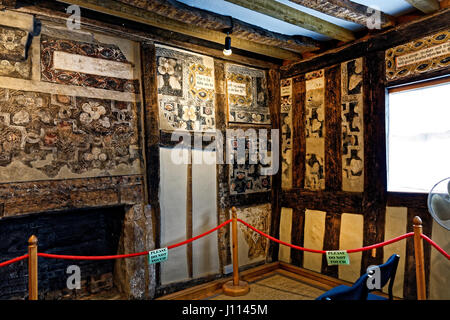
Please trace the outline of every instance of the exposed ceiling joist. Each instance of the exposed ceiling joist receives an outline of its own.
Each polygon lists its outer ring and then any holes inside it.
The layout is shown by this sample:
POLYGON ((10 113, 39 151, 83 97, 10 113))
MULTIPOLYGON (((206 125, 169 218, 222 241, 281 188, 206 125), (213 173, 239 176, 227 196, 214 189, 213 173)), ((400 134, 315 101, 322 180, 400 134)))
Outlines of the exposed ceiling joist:
POLYGON ((419 10, 425 13, 431 13, 439 10, 440 8, 439 2, 436 0, 406 0, 406 1, 419 10))
POLYGON ((158 0, 146 1, 124 0, 119 0, 120 2, 141 8, 180 22, 191 24, 196 26, 221 32, 232 28, 233 37, 237 37, 242 39, 264 44, 278 47, 299 53, 316 50, 320 47, 318 42, 308 37, 302 36, 298 36, 294 37, 270 31, 254 25, 252 25, 234 18, 205 10, 196 8, 174 0, 158 0))
POLYGON ((350 41, 355 39, 354 35, 351 31, 301 11, 295 9, 291 7, 273 0, 225 0, 238 5, 264 14, 286 22, 330 37, 336 39, 343 41, 350 41))
MULTIPOLYGON (((168 18, 167 17, 132 5, 126 4, 126 0, 121 1, 81 0, 57 0, 60 2, 78 5, 83 8, 104 13, 114 16, 164 29, 197 38, 217 43, 223 44, 225 39, 226 35, 223 31, 218 31, 200 27, 195 23, 188 23, 168 18)), ((269 38, 273 35, 267 30, 266 43, 262 43, 261 37, 256 37, 249 29, 247 32, 247 39, 240 38, 235 35, 232 42, 233 47, 279 59, 288 60, 298 59, 300 57, 298 53, 285 49, 281 44, 283 41, 288 44, 296 44, 294 37, 283 38, 282 34, 279 39, 275 37, 269 38), (278 45, 268 45, 269 39, 278 45)), ((303 45, 297 45, 297 49, 304 52, 316 50, 319 48, 318 42, 306 38, 307 42, 303 45)))
MULTIPOLYGON (((377 21, 372 20, 375 15, 375 13, 373 9, 364 5, 346 0, 288 0, 294 3, 313 9, 328 15, 341 19, 352 22, 371 28, 377 21)), ((395 25, 395 19, 391 16, 379 11, 378 12, 379 15, 375 17, 380 19, 379 23, 381 28, 389 27, 395 25)))

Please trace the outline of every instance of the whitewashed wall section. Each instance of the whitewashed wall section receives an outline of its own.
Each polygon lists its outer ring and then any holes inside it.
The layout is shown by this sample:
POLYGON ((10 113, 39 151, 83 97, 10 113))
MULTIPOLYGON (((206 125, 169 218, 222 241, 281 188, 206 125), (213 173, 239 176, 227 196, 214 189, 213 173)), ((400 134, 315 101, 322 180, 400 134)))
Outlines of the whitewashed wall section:
MULTIPOLYGON (((325 226, 326 212, 322 211, 312 210, 307 209, 305 212, 304 242, 304 247, 312 249, 323 250, 323 246, 325 233, 325 226)), ((322 254, 309 252, 304 252, 304 256, 303 267, 310 270, 315 271, 320 273, 322 266, 322 254)))
MULTIPOLYGON (((171 155, 174 149, 166 148, 160 148, 160 192, 161 214, 161 248, 187 239, 186 229, 187 221, 186 209, 187 194, 186 189, 188 164, 174 164, 171 155)), ((217 226, 217 203, 215 152, 192 150, 192 157, 207 159, 209 164, 192 164, 192 226, 194 237, 217 226)), ((217 236, 209 235, 193 242, 192 251, 193 277, 196 278, 220 272, 219 267, 218 242, 217 236)), ((189 280, 186 245, 169 250, 169 259, 161 264, 161 281, 163 285, 168 283, 189 280)))
MULTIPOLYGON (((407 218, 407 213, 408 209, 405 207, 386 207, 385 228, 385 241, 407 233, 407 227, 408 223, 407 218)), ((406 259, 406 240, 403 240, 384 247, 384 260, 386 261, 392 254, 398 254, 400 257, 393 288, 393 294, 397 297, 403 298, 403 292, 405 271, 406 259)), ((387 287, 382 291, 387 292, 387 287)))
MULTIPOLYGON (((280 227, 279 233, 280 237, 280 240, 291 244, 292 222, 293 208, 281 208, 280 227)), ((279 261, 290 263, 291 261, 291 248, 287 246, 283 245, 279 245, 279 261)))
MULTIPOLYGON (((343 213, 341 216, 341 222, 339 242, 339 250, 345 250, 359 248, 363 246, 363 235, 364 217, 360 214, 353 214, 343 213)), ((338 267, 338 278, 351 282, 355 282, 360 277, 360 273, 362 256, 361 252, 349 253, 350 265, 343 265, 338 267)))

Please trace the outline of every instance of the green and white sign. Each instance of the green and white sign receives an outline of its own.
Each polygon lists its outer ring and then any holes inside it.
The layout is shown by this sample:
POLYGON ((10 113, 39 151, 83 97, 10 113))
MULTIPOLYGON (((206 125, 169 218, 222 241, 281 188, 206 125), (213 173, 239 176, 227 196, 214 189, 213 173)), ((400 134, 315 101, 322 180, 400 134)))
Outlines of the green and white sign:
POLYGON ((165 248, 158 249, 150 251, 149 252, 148 254, 149 258, 149 263, 152 264, 163 262, 167 260, 168 258, 168 249, 167 247, 165 248))
POLYGON ((348 265, 350 264, 350 260, 347 252, 345 251, 326 251, 326 257, 328 265, 348 265))

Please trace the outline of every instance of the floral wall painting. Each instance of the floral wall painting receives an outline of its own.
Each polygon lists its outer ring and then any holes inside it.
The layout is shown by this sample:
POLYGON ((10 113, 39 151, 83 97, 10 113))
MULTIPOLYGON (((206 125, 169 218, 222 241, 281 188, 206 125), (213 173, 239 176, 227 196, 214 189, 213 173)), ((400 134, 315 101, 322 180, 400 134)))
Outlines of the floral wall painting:
POLYGON ((305 103, 305 133, 306 141, 305 176, 305 189, 314 190, 321 190, 325 189, 325 172, 324 168, 325 146, 325 125, 324 121, 325 117, 325 81, 323 69, 318 71, 305 74, 305 86, 306 90, 305 103))
POLYGON ((205 56, 157 44, 156 48, 158 92, 158 96, 160 109, 160 129, 169 131, 179 129, 191 131, 206 131, 215 129, 215 114, 214 105, 215 93, 214 62, 212 58, 205 56))
POLYGON ((139 154, 139 136, 137 130, 137 107, 135 103, 51 94, 5 89, 0 89, 0 182, 47 180, 71 177, 83 177, 116 175, 124 172, 140 174, 141 158, 139 154))
POLYGON ((281 118, 282 149, 282 188, 286 189, 292 187, 292 135, 293 131, 292 124, 292 78, 282 79, 280 83, 281 97, 281 110, 280 114, 281 118))
POLYGON ((226 64, 225 68, 226 76, 226 81, 228 101, 228 122, 259 124, 271 124, 270 113, 268 103, 268 97, 265 71, 232 64, 226 64))
POLYGON ((25 50, 26 50, 25 46, 28 40, 29 34, 28 32, 20 29, 4 26, 0 26, 0 76, 12 77, 13 78, 29 79, 31 74, 31 60, 29 56, 26 60, 25 58, 26 54, 25 50))
POLYGON ((363 118, 363 81, 362 68, 363 58, 353 60, 341 63, 341 95, 342 139, 342 191, 361 192, 364 190, 364 141, 363 118))

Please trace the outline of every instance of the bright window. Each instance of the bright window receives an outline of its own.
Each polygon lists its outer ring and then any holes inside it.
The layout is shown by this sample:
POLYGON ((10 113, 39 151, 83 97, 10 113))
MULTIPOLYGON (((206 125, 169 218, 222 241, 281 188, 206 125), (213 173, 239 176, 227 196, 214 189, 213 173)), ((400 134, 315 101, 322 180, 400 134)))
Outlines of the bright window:
POLYGON ((397 192, 417 192, 428 193, 435 184, 446 177, 450 177, 450 79, 446 78, 422 84, 406 86, 402 88, 396 88, 389 90, 387 113, 387 131, 388 191, 397 192))

